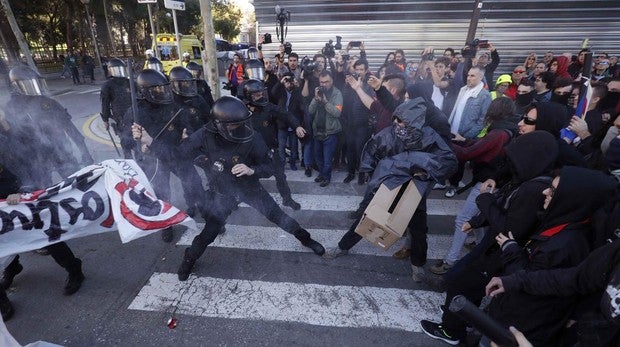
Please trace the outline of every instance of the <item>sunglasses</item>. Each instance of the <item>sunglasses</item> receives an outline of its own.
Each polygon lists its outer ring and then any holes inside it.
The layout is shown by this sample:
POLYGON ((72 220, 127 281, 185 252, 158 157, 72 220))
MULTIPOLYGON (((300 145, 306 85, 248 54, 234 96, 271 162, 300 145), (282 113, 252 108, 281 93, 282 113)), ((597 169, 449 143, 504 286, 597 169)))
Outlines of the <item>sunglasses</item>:
POLYGON ((521 120, 525 123, 523 124, 530 125, 536 125, 536 119, 533 119, 525 115, 521 117, 521 120))
POLYGON ((526 71, 522 70, 514 70, 513 73, 523 73, 526 71))

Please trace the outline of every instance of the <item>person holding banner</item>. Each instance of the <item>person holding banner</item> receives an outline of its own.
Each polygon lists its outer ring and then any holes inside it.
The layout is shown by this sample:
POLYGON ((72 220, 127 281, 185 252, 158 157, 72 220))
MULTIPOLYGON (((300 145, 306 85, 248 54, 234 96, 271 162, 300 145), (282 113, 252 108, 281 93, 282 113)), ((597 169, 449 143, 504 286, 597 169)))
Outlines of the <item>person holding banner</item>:
MULTIPOLYGON (((144 159, 138 162, 151 181, 158 197, 169 202, 171 197, 170 182, 170 174, 174 173, 181 181, 185 199, 188 207, 187 211, 190 216, 200 209, 203 202, 204 189, 200 177, 190 161, 181 161, 176 154, 176 147, 180 142, 184 129, 189 133, 193 132, 192 114, 186 107, 182 108, 174 104, 173 94, 168 80, 161 72, 150 69, 144 69, 136 78, 138 106, 136 115, 130 107, 125 114, 125 124, 137 123, 155 138, 145 152, 144 159)), ((162 241, 171 242, 173 238, 172 229, 167 227, 162 233, 162 241)), ((127 142, 132 141, 131 128, 127 127, 124 131, 123 141, 127 142)))
MULTIPOLYGON (((185 250, 184 258, 178 270, 178 277, 181 282, 187 280, 195 263, 214 240, 230 215, 239 202, 243 202, 255 208, 268 219, 298 239, 302 245, 311 249, 316 255, 321 255, 326 251, 320 243, 312 239, 310 234, 300 226, 298 222, 286 214, 282 210, 260 183, 259 179, 273 175, 273 163, 268 149, 260 134, 256 133, 252 126, 251 113, 242 101, 232 96, 224 96, 216 101, 211 112, 211 120, 207 125, 183 140, 178 148, 178 156, 188 160, 194 159, 194 163, 204 169, 210 183, 211 190, 203 212, 205 227, 194 239, 191 246, 185 250)), ((142 140, 142 149, 151 146, 152 139, 148 131, 135 123, 132 128, 134 138, 142 140)))

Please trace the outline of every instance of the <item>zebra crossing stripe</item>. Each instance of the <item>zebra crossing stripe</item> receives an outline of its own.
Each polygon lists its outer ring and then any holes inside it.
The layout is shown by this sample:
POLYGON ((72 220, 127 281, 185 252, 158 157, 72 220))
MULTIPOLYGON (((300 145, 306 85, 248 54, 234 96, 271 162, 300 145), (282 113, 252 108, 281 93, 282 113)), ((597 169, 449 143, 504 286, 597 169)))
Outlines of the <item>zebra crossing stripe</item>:
POLYGON ((445 295, 431 291, 361 286, 332 286, 319 284, 257 281, 192 276, 187 282, 179 282, 176 274, 164 273, 154 273, 132 302, 128 308, 134 310, 165 312, 176 306, 178 314, 214 318, 293 322, 322 326, 360 328, 385 328, 402 330, 412 332, 421 332, 419 321, 423 319, 435 321, 439 319, 439 305, 444 303, 445 295))
MULTIPOLYGON (((278 227, 269 227, 234 225, 226 225, 226 232, 218 237, 210 246, 214 247, 295 252, 312 252, 311 250, 303 246, 294 237, 278 227)), ((451 246, 452 236, 429 234, 428 239, 428 248, 427 255, 428 259, 443 259, 446 252, 451 246)), ((400 249, 405 243, 404 237, 388 250, 384 251, 364 240, 360 241, 357 245, 350 250, 350 254, 381 256, 391 256, 394 251, 400 249)), ((308 229, 313 238, 327 247, 336 247, 338 242, 347 230, 319 229, 308 229)), ((189 246, 198 232, 187 230, 176 244, 182 246, 189 246)), ((197 223, 199 230, 204 227, 204 223, 197 223)))
MULTIPOLYGON (((292 194, 293 199, 301 204, 302 210, 325 211, 352 211, 357 210, 358 206, 362 199, 362 196, 352 195, 327 195, 305 194, 292 194)), ((464 204, 465 200, 443 199, 427 199, 427 212, 429 215, 450 216, 456 216, 464 204)), ((278 204, 282 204, 282 197, 277 193, 269 193, 278 204)), ((248 204, 241 203, 240 207, 248 207, 248 204)))

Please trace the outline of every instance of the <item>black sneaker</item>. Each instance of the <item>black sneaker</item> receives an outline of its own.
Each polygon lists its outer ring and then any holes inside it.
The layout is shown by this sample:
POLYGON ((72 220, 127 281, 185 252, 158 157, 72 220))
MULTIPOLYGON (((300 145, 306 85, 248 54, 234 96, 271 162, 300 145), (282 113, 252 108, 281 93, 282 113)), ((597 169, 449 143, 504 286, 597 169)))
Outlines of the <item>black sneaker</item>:
POLYGON ((320 184, 320 187, 325 187, 329 185, 330 183, 330 181, 326 179, 323 179, 320 184))
POLYGON ((294 201, 292 198, 288 198, 283 200, 283 205, 286 206, 290 207, 294 210, 300 210, 301 206, 298 202, 294 201))
POLYGON ((314 182, 320 183, 324 181, 326 179, 323 176, 319 175, 314 179, 314 182))
POLYGON ((461 341, 449 335, 445 330, 440 323, 438 323, 426 320, 421 320, 420 324, 423 330, 429 337, 443 341, 451 345, 458 345, 461 341))
POLYGON ((80 289, 81 285, 85 278, 81 270, 73 273, 70 273, 68 277, 65 285, 63 294, 67 296, 71 295, 75 293, 80 289))
POLYGON ((23 265, 22 267, 21 263, 17 262, 16 265, 10 264, 4 271, 2 279, 0 281, 0 286, 5 289, 9 289, 12 284, 15 277, 18 274, 23 270, 23 265))
POLYGON ((312 169, 308 167, 306 168, 304 173, 306 177, 311 177, 312 175, 312 169))

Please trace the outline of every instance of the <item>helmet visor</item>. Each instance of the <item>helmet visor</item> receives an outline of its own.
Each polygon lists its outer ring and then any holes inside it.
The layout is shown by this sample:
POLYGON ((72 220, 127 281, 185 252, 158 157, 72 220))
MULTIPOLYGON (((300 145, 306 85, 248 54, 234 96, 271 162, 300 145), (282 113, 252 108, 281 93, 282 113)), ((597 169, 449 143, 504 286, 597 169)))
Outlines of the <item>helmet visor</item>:
POLYGON ((147 63, 147 67, 148 69, 152 69, 163 73, 163 66, 161 64, 157 63, 147 63))
POLYGON ((238 122, 229 122, 215 121, 218 132, 226 139, 230 141, 240 143, 249 142, 252 138, 254 131, 252 126, 251 119, 246 119, 246 120, 238 122))
POLYGON ((264 80, 265 74, 265 69, 262 67, 251 67, 246 68, 246 74, 248 75, 248 79, 251 79, 264 80))
POLYGON ((169 104, 173 102, 173 97, 171 92, 170 85, 166 84, 166 85, 155 86, 148 88, 148 92, 147 99, 152 102, 160 104, 169 104))
POLYGON ((17 92, 23 95, 49 95, 49 91, 45 80, 41 78, 34 78, 30 79, 22 80, 17 80, 12 82, 17 92))
POLYGON ((266 88, 261 91, 258 91, 250 93, 249 100, 251 105, 258 106, 263 106, 267 105, 269 99, 268 98, 267 90, 266 88))
POLYGON ((126 72, 125 67, 121 66, 114 66, 112 67, 108 67, 108 71, 111 76, 114 77, 125 78, 127 77, 127 73, 126 72))
POLYGON ((195 80, 177 80, 171 82, 172 89, 174 93, 183 96, 187 96, 189 97, 197 95, 197 86, 195 80))

